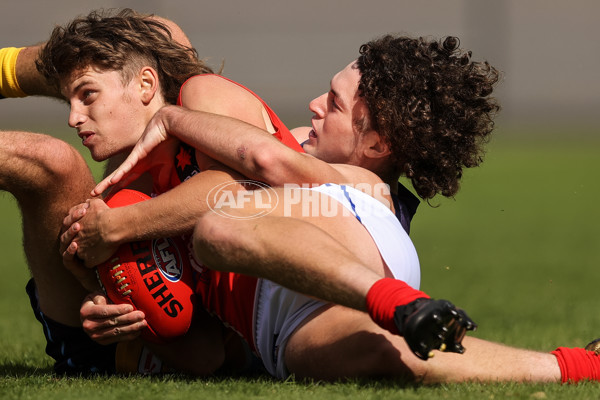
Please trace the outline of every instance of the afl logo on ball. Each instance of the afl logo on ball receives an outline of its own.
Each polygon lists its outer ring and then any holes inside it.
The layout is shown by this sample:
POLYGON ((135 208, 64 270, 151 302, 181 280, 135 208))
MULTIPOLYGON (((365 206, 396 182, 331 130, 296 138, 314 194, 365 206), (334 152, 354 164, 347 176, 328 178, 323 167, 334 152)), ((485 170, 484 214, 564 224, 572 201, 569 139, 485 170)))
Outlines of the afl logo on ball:
POLYGON ((152 241, 152 251, 154 260, 156 265, 160 270, 164 277, 170 281, 175 282, 179 281, 182 276, 183 269, 181 256, 178 248, 173 240, 169 238, 162 238, 160 239, 156 239, 152 241))

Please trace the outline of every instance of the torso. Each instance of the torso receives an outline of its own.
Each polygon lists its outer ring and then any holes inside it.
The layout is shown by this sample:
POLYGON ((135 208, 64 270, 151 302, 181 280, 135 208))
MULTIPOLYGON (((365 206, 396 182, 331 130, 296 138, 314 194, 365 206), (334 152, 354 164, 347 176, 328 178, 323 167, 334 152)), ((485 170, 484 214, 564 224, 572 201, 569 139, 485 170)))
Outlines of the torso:
MULTIPOLYGON (((227 325, 239 333, 255 351, 253 319, 255 313, 258 279, 233 273, 213 271, 196 264, 196 293, 202 302, 203 307, 212 314, 218 317, 227 325)), ((170 180, 171 187, 178 185, 201 171, 195 149, 184 143, 180 143, 174 158, 174 166, 170 180)), ((264 115, 268 116, 273 135, 289 147, 298 151, 303 150, 290 132, 272 110, 256 95, 244 87, 234 82, 236 84, 254 95, 263 105, 264 115)), ((412 216, 400 202, 394 202, 398 219, 403 222, 404 229, 408 231, 408 225, 412 216)), ((410 280, 414 278, 403 277, 410 280)), ((418 287, 418 278, 416 283, 418 287)))
MULTIPOLYGON (((196 293, 205 309, 222 320, 224 324, 235 330, 249 343, 253 350, 252 320, 257 283, 257 278, 226 272, 213 271, 196 264, 195 272, 196 293)), ((184 143, 180 143, 175 154, 169 186, 173 187, 185 181, 201 171, 202 164, 197 158, 196 149, 184 143)), ((272 134, 289 147, 300 152, 304 151, 287 128, 269 106, 251 91, 243 86, 226 78, 215 75, 239 86, 257 98, 263 106, 263 116, 266 120, 265 124, 272 134)), ((181 106, 181 93, 177 104, 181 106)), ((155 188, 156 193, 160 194, 159 188, 155 188)))

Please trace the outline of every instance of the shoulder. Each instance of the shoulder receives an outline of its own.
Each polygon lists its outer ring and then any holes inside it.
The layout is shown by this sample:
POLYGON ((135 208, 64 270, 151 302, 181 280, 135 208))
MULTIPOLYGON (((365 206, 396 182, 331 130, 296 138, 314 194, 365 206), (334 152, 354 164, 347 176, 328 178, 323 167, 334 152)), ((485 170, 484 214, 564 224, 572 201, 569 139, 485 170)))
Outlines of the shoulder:
POLYGON ((184 85, 181 90, 181 105, 186 108, 194 110, 198 110, 232 117, 260 127, 264 126, 263 110, 263 106, 260 100, 250 91, 243 86, 233 81, 219 75, 198 75, 189 79, 184 85))
POLYGON ((349 185, 368 184, 374 184, 383 183, 379 176, 369 170, 358 166, 346 164, 328 164, 333 168, 338 171, 345 181, 343 182, 349 185))
POLYGON ((208 103, 223 99, 233 99, 237 101, 244 98, 251 100, 256 98, 246 88, 235 82, 219 75, 207 74, 203 75, 197 75, 191 78, 182 86, 181 92, 182 104, 203 100, 208 103))
POLYGON ((343 183, 367 194, 379 201, 389 208, 390 210, 395 211, 389 186, 381 180, 379 176, 371 171, 361 167, 345 164, 331 164, 332 168, 336 169, 342 177, 342 183, 343 183))

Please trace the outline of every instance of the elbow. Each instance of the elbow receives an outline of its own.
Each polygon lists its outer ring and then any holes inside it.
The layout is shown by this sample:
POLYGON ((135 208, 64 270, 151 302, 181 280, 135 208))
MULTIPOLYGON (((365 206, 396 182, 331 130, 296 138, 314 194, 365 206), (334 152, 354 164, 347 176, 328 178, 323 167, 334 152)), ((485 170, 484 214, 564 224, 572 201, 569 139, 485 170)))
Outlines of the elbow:
POLYGON ((288 173, 291 169, 287 167, 289 165, 286 155, 282 153, 280 148, 273 150, 269 148, 264 148, 252 157, 252 169, 254 173, 253 178, 266 183, 271 186, 281 186, 285 183, 288 183, 288 173))
POLYGON ((227 245, 230 240, 230 236, 233 228, 231 219, 225 218, 216 213, 209 212, 202 215, 197 221, 193 235, 193 250, 195 258, 204 265, 214 270, 223 270, 225 262, 223 255, 227 253, 227 245))

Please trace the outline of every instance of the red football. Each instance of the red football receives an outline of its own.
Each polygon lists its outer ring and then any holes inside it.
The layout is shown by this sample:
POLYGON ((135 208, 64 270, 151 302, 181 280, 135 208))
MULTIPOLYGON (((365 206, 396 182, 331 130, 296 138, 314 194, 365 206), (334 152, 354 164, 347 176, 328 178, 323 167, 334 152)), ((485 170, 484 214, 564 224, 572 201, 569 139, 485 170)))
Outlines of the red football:
MULTIPOLYGON (((188 242, 185 238, 165 238, 127 243, 121 246, 111 259, 97 267, 98 277, 111 301, 118 304, 127 303, 144 312, 149 327, 142 332, 142 339, 158 343, 162 343, 186 333, 191 323, 194 307, 193 277, 188 242)), ((118 192, 106 202, 111 207, 118 207, 149 199, 149 197, 139 192, 125 189, 118 192)))

